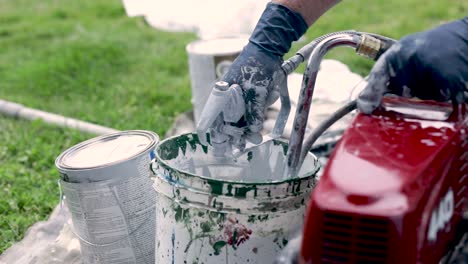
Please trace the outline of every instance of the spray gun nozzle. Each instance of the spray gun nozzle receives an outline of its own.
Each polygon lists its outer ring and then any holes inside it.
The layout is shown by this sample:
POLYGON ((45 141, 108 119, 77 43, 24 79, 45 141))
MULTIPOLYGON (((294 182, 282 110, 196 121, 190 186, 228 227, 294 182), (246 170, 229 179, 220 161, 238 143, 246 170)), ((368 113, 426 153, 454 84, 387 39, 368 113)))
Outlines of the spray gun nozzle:
POLYGON ((216 89, 220 91, 227 91, 229 88, 229 84, 227 82, 223 81, 219 81, 215 83, 214 89, 216 89))
POLYGON ((229 123, 235 123, 245 114, 245 103, 242 90, 240 86, 236 84, 229 86, 228 82, 218 81, 215 84, 201 114, 200 120, 197 126, 197 133, 201 144, 208 145, 207 138, 207 132, 210 132, 211 138, 211 144, 213 148, 213 153, 217 156, 223 155, 232 149, 231 143, 239 141, 243 133, 243 129, 231 126, 229 123))

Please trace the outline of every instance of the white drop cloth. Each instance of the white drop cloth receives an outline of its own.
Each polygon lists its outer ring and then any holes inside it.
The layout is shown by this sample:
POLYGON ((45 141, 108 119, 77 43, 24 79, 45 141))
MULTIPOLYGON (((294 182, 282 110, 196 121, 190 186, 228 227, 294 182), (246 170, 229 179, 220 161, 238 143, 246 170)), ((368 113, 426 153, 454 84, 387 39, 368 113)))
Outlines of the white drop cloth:
POLYGON ((205 39, 229 36, 248 35, 252 32, 260 16, 269 0, 174 0, 170 1, 158 0, 122 0, 128 16, 143 16, 148 23, 155 28, 171 31, 185 31, 196 32, 201 39, 205 39))

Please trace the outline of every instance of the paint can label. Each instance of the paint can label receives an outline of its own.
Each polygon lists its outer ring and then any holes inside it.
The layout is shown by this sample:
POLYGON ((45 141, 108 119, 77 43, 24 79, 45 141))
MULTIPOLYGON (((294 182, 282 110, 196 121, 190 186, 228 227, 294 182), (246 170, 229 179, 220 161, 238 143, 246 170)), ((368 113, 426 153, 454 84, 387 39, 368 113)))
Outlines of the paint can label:
POLYGON ((65 202, 71 213, 75 232, 80 240, 83 262, 88 263, 154 263, 154 243, 155 209, 156 197, 149 178, 141 177, 132 177, 124 181, 113 183, 88 183, 84 184, 61 182, 62 189, 66 197, 65 202))
POLYGON ((154 263, 155 227, 155 214, 156 194, 152 186, 150 175, 150 164, 154 156, 154 149, 158 141, 158 136, 150 131, 135 130, 115 133, 94 138, 75 145, 60 155, 56 160, 56 165, 60 173, 60 185, 65 196, 65 202, 71 213, 74 233, 80 241, 83 263, 124 263, 147 264, 154 263))

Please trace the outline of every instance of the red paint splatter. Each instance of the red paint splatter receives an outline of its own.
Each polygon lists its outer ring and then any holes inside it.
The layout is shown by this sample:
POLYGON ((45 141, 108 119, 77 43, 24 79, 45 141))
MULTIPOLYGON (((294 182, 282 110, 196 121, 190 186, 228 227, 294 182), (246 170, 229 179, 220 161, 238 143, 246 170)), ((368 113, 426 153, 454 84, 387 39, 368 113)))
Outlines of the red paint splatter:
POLYGON ((239 223, 237 219, 236 220, 229 218, 227 223, 224 229, 224 236, 225 240, 229 245, 233 246, 234 249, 249 239, 251 234, 252 234, 252 230, 248 229, 245 225, 239 223))

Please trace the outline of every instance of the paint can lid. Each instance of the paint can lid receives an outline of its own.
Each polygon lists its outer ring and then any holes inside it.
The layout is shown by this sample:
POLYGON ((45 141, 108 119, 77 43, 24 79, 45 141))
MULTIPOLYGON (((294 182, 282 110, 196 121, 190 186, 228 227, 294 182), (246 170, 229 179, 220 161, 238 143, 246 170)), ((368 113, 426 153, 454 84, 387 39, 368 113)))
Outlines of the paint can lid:
POLYGON ((124 131, 98 137, 85 141, 67 150, 58 157, 56 163, 58 167, 73 169, 83 169, 99 167, 117 163, 121 161, 130 159, 156 145, 159 139, 159 137, 154 133, 147 131, 135 130, 133 131, 124 131))
POLYGON ((186 49, 189 54, 217 55, 223 55, 228 54, 239 53, 248 42, 248 37, 233 37, 219 38, 213 39, 199 40, 192 42, 187 45, 186 49))

